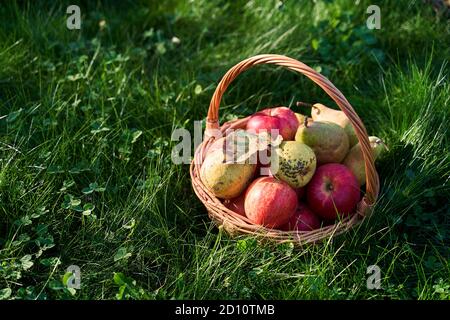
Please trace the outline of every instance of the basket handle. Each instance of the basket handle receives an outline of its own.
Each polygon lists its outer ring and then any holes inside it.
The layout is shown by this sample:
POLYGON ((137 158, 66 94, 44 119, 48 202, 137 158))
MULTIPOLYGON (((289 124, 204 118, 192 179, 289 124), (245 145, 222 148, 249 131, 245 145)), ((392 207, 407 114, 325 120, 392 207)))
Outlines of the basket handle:
MULTIPOLYGON (((379 178, 375 168, 373 155, 365 126, 353 108, 344 96, 328 79, 305 64, 301 62, 283 55, 271 54, 262 54, 245 59, 231 68, 223 77, 219 83, 212 97, 207 115, 205 136, 208 136, 210 131, 219 129, 219 108, 222 97, 227 88, 239 74, 255 65, 264 64, 272 64, 282 66, 305 75, 324 90, 336 103, 349 119, 354 129, 361 147, 365 164, 366 180, 366 194, 361 203, 362 206, 372 206, 375 202, 378 196, 379 190, 379 178)), ((362 208, 361 212, 366 212, 366 208, 362 208)))

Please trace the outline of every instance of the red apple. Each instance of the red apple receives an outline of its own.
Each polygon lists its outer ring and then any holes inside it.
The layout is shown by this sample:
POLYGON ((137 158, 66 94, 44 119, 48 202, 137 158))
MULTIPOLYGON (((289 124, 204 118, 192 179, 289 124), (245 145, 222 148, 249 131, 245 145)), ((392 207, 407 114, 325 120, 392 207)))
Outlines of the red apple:
POLYGON ((294 111, 293 111, 289 108, 280 106, 282 107, 280 107, 272 108, 270 113, 273 116, 277 116, 283 120, 285 126, 288 128, 292 135, 292 139, 284 139, 287 140, 293 140, 295 139, 295 135, 299 125, 299 121, 294 111))
POLYGON ((272 177, 260 177, 255 180, 248 188, 245 195, 245 201, 244 206, 247 217, 253 222, 271 228, 275 228, 287 223, 296 210, 298 201, 295 190, 286 183, 272 177))
POLYGON ((295 136, 297 130, 299 125, 298 120, 294 112, 290 109, 286 107, 277 107, 275 108, 271 108, 265 109, 254 114, 250 118, 247 123, 246 130, 251 130, 257 133, 261 131, 265 130, 270 134, 272 129, 276 129, 281 136, 282 136, 284 140, 294 140, 295 136))
POLYGON ((279 228, 282 230, 288 231, 290 230, 305 231, 309 231, 320 228, 320 220, 318 216, 314 213, 303 203, 299 203, 296 213, 291 217, 287 223, 279 228))
POLYGON ((238 197, 224 201, 224 206, 233 211, 241 215, 245 216, 245 210, 244 206, 245 196, 245 192, 238 197))
POLYGON ((360 199, 360 192, 358 180, 351 171, 344 165, 335 163, 330 163, 318 167, 313 177, 307 186, 306 197, 307 195, 307 203, 310 209, 324 219, 328 220, 337 219, 338 213, 342 216, 352 213, 360 199))

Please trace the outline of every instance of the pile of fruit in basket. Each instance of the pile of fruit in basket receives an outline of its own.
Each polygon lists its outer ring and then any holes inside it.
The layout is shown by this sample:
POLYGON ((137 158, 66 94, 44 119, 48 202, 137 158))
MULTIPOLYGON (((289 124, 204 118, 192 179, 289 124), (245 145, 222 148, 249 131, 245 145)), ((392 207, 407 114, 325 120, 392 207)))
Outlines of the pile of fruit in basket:
MULTIPOLYGON (((361 198, 361 188, 365 183, 365 167, 360 145, 352 125, 344 113, 317 103, 311 106, 311 117, 297 113, 286 107, 269 108, 258 112, 249 117, 245 129, 241 129, 216 140, 209 146, 200 170, 201 181, 230 211, 247 217, 252 223, 275 229, 287 231, 308 231, 320 228, 322 224, 327 224, 354 213, 361 198), (269 157, 264 159, 262 151, 269 157)), ((371 135, 369 139, 375 160, 387 147, 380 138, 371 135)))

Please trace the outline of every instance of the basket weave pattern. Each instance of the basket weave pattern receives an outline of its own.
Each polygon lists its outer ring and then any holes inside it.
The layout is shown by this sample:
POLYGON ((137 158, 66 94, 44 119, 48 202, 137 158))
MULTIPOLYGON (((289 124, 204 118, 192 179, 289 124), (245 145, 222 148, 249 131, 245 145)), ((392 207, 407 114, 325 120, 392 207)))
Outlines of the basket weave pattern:
POLYGON ((218 226, 222 226, 231 236, 249 234, 265 239, 280 242, 292 241, 297 244, 314 243, 335 236, 344 232, 361 221, 366 216, 371 213, 373 205, 377 199, 379 191, 379 178, 375 167, 367 132, 363 123, 343 94, 325 77, 300 61, 282 55, 264 54, 251 57, 242 61, 234 66, 223 76, 212 97, 207 115, 204 141, 197 149, 190 167, 190 174, 194 191, 207 209, 209 216, 218 226), (356 213, 340 220, 333 224, 315 230, 302 232, 294 231, 284 231, 267 228, 253 223, 247 218, 240 215, 225 207, 220 199, 216 198, 212 192, 208 190, 202 182, 200 176, 200 167, 205 155, 205 150, 215 140, 211 130, 220 130, 224 136, 228 129, 245 129, 249 117, 232 121, 219 125, 219 108, 222 97, 227 88, 239 74, 252 67, 260 64, 272 64, 285 67, 289 69, 303 74, 323 89, 336 103, 349 119, 354 128, 360 144, 365 164, 366 180, 366 192, 357 206, 356 213))

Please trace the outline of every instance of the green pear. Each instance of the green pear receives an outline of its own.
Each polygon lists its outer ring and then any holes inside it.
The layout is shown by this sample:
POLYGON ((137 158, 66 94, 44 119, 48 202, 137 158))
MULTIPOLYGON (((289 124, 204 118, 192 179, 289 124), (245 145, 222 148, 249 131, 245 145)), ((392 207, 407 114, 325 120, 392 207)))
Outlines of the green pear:
POLYGON ((344 129, 347 135, 348 135, 349 143, 350 148, 355 145, 358 141, 356 134, 352 125, 349 119, 342 110, 340 111, 329 108, 322 104, 318 103, 312 105, 311 114, 313 121, 325 121, 332 122, 337 124, 344 129))
POLYGON ((271 171, 274 176, 284 181, 294 188, 299 188, 305 186, 311 179, 315 172, 316 166, 316 157, 312 149, 305 144, 295 141, 283 141, 278 148, 277 147, 271 155, 271 171))
POLYGON ((311 119, 307 119, 299 127, 296 134, 295 140, 305 144, 312 148, 316 156, 318 164, 333 163, 340 163, 345 157, 349 149, 349 142, 348 137, 343 128, 336 124, 331 122, 317 121, 312 121, 311 119))
MULTIPOLYGON (((365 184, 366 180, 365 165, 360 143, 358 143, 351 148, 344 160, 343 163, 346 166, 353 172, 359 182, 361 186, 365 184)), ((375 160, 388 148, 380 138, 374 136, 370 136, 369 141, 372 149, 372 153, 375 160)))

